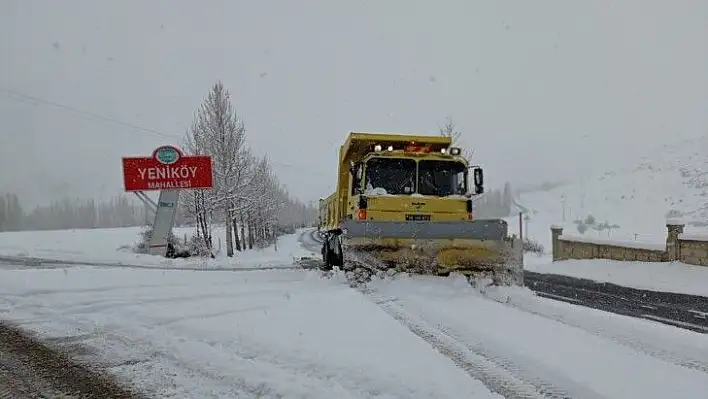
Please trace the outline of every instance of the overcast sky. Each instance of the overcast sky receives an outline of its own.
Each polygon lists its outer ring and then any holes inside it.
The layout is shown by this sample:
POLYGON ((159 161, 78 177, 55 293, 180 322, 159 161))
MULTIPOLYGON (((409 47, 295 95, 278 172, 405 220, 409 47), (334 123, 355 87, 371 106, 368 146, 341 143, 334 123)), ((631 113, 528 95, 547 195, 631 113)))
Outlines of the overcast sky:
POLYGON ((708 2, 702 0, 545 1, 409 0, 194 1, 0 0, 0 191, 17 191, 32 202, 43 202, 50 196, 106 196, 122 192, 120 156, 149 154, 157 145, 179 142, 208 89, 218 78, 224 81, 249 131, 249 142, 256 152, 269 154, 282 181, 297 198, 307 201, 328 195, 336 183, 336 152, 348 131, 433 132, 451 114, 486 173, 486 184, 499 187, 507 180, 521 184, 568 178, 611 168, 669 140, 708 134, 708 2), (165 136, 90 118, 88 112, 160 132, 165 136), (83 114, 12 95, 6 90, 80 109, 83 114))

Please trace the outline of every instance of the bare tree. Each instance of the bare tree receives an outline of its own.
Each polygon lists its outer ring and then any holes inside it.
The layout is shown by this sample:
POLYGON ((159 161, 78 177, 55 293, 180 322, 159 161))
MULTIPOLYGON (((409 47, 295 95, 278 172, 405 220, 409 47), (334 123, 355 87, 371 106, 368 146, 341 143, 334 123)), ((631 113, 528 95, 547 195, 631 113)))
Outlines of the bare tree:
MULTIPOLYGON (((209 190, 200 189, 198 190, 192 190, 186 195, 182 196, 183 200, 180 204, 183 208, 185 216, 194 220, 196 227, 196 238, 201 241, 203 245, 197 245, 206 252, 212 253, 213 245, 211 231, 211 220, 209 218, 213 193, 209 190)), ((197 121, 199 116, 195 116, 195 118, 190 129, 187 133, 184 146, 183 148, 189 153, 195 155, 208 155, 205 142, 206 137, 200 130, 197 121)))
MULTIPOLYGON (((458 146, 461 138, 462 133, 456 129, 457 127, 451 116, 447 116, 445 124, 443 126, 439 126, 439 132, 441 136, 450 137, 452 140, 452 146, 458 146)), ((462 149, 462 154, 465 159, 470 162, 474 153, 474 150, 465 148, 462 149)))
POLYGON ((184 148, 192 154, 210 155, 213 161, 214 190, 196 190, 184 196, 183 211, 185 218, 194 220, 206 245, 211 248, 211 231, 212 215, 216 215, 214 221, 225 224, 227 255, 232 256, 235 250, 244 250, 275 243, 278 235, 284 232, 292 232, 296 225, 301 226, 314 222, 318 211, 291 198, 281 186, 266 156, 257 159, 246 145, 246 130, 242 121, 233 110, 229 93, 218 81, 211 89, 195 116, 192 126, 188 132, 184 148))

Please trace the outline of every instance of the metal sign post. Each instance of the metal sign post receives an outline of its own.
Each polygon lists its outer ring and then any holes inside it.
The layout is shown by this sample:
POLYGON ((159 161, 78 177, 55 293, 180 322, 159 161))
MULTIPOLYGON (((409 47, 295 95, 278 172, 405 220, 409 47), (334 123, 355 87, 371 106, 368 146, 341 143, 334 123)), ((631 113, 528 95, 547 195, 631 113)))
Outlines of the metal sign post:
POLYGON ((179 191, 185 189, 212 189, 213 183, 212 161, 210 156, 186 156, 176 147, 167 145, 157 148, 150 157, 126 157, 122 158, 125 191, 135 193, 155 214, 152 233, 149 244, 149 254, 166 256, 169 235, 172 230, 178 206, 179 191), (161 191, 157 203, 151 200, 143 191, 161 191))

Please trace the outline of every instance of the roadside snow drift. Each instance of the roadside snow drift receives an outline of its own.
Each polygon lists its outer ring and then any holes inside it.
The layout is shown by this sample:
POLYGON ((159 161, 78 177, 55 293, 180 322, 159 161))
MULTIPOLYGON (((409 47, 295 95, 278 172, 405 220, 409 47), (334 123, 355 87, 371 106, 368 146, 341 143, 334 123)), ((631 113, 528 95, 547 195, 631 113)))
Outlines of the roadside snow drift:
MULTIPOLYGON (((227 258, 223 252, 218 255, 216 259, 199 258, 181 259, 167 259, 163 257, 143 254, 136 254, 130 249, 140 238, 141 227, 108 229, 83 229, 42 231, 0 232, 0 257, 19 258, 39 258, 51 260, 105 264, 143 266, 161 266, 173 268, 245 268, 291 266, 293 259, 313 255, 310 251, 303 249, 299 242, 300 237, 311 229, 302 229, 293 234, 283 236, 278 239, 277 246, 240 252, 236 251, 234 258, 227 258)), ((194 228, 175 228, 174 232, 177 237, 190 236, 194 234, 194 228)), ((215 246, 219 247, 219 240, 223 240, 224 235, 223 228, 215 228, 213 233, 215 246)))

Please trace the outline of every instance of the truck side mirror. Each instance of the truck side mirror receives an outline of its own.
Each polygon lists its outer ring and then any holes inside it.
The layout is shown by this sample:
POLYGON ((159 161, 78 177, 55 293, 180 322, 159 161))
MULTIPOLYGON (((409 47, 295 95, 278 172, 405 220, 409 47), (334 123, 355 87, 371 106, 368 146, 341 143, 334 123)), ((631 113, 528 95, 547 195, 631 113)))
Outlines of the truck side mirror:
POLYGON ((364 191, 362 187, 360 186, 362 181, 363 175, 363 168, 361 164, 356 164, 352 163, 349 169, 351 174, 353 178, 352 185, 353 183, 353 193, 362 194, 364 191))
POLYGON ((473 170, 473 173, 475 193, 476 194, 481 194, 484 192, 483 181, 483 170, 478 167, 473 170))

